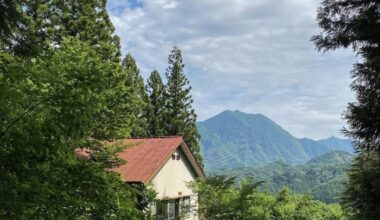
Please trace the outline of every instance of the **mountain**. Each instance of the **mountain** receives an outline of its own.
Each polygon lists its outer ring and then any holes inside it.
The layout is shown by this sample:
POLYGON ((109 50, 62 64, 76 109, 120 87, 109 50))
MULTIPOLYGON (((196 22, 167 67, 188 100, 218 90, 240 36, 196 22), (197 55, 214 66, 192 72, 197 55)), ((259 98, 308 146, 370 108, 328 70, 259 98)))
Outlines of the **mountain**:
POLYGON ((351 143, 347 144, 349 141, 339 139, 334 137, 324 140, 316 141, 309 139, 300 139, 296 138, 270 119, 261 114, 248 114, 237 110, 233 111, 227 110, 211 118, 197 124, 201 137, 201 150, 206 172, 212 172, 216 170, 227 169, 232 169, 256 166, 262 166, 277 161, 283 161, 290 164, 301 164, 305 163, 313 157, 320 155, 332 150, 342 150, 352 152, 351 143))
POLYGON ((322 155, 317 156, 313 158, 306 163, 309 165, 323 165, 340 164, 344 164, 351 161, 353 154, 349 153, 349 152, 337 150, 332 150, 334 151, 330 151, 322 155))
POLYGON ((264 181, 262 186, 262 190, 274 193, 280 192, 284 187, 288 187, 295 193, 309 194, 314 198, 329 203, 339 202, 339 196, 344 190, 347 180, 346 171, 349 166, 353 155, 344 151, 330 151, 322 155, 319 155, 313 158, 306 163, 301 165, 293 165, 283 162, 274 162, 261 167, 248 167, 244 169, 234 169, 218 170, 210 175, 222 175, 230 177, 235 177, 239 180, 245 177, 252 177, 256 180, 264 181))
POLYGON ((319 140, 317 141, 318 143, 328 147, 332 150, 339 150, 343 151, 352 152, 353 154, 353 148, 352 143, 351 141, 346 139, 342 139, 332 136, 332 137, 325 139, 319 140))

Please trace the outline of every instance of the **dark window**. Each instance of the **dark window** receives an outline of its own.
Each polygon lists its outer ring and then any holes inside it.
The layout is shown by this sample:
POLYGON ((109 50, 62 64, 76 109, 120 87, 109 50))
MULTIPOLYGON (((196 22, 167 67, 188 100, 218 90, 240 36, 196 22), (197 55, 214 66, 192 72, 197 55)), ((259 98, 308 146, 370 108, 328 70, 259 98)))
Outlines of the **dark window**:
POLYGON ((188 197, 183 197, 181 209, 181 216, 188 217, 190 214, 190 196, 186 196, 188 197))
POLYGON ((177 160, 180 160, 180 155, 178 155, 176 156, 177 160))
POLYGON ((172 158, 172 160, 175 160, 176 157, 173 153, 172 158))
POLYGON ((157 220, 174 220, 179 219, 179 199, 174 199, 172 200, 166 200, 158 201, 156 207, 156 216, 157 220))

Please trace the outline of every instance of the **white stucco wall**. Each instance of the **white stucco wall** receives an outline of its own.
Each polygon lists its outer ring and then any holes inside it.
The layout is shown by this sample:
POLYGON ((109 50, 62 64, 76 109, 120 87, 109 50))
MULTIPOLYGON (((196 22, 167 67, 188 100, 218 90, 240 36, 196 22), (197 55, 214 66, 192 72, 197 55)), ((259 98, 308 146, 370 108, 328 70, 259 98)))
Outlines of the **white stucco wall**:
POLYGON ((190 206, 191 214, 188 219, 198 219, 197 211, 198 207, 198 200, 197 195, 194 195, 190 188, 187 186, 187 182, 190 182, 196 179, 197 176, 191 166, 189 162, 186 158, 182 150, 180 148, 175 151, 174 155, 180 155, 180 159, 177 161, 177 157, 173 160, 171 156, 167 162, 155 176, 152 180, 153 186, 157 194, 157 198, 161 200, 166 199, 173 199, 188 196, 190 196, 190 206))

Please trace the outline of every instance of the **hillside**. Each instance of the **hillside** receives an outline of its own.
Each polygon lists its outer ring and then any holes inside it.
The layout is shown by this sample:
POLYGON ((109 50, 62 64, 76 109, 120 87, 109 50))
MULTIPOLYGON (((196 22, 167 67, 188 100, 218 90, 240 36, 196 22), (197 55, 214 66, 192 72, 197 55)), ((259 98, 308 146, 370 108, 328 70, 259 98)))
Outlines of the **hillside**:
POLYGON ((196 123, 201 134, 201 151, 203 156, 206 172, 211 172, 222 169, 235 169, 240 168, 266 165, 276 161, 282 161, 291 164, 302 164, 314 157, 325 153, 332 150, 340 150, 352 152, 351 142, 347 140, 342 140, 334 137, 329 139, 316 141, 309 139, 297 139, 272 120, 261 114, 249 114, 238 111, 231 111, 227 110, 213 117, 202 122, 196 123))
POLYGON ((322 155, 317 156, 313 158, 306 163, 309 165, 328 165, 345 164, 351 160, 352 158, 352 154, 344 151, 334 150, 335 151, 330 151, 322 155))
POLYGON ((352 152, 352 143, 351 141, 346 139, 341 139, 333 136, 331 137, 326 139, 318 140, 317 142, 327 147, 332 150, 336 150, 347 151, 352 152))
POLYGON ((339 202, 339 195, 343 192, 347 177, 345 173, 349 165, 352 158, 352 154, 341 151, 332 151, 321 155, 317 156, 303 165, 292 165, 282 162, 276 162, 260 167, 253 167, 242 169, 236 169, 218 170, 210 175, 222 175, 230 177, 235 177, 239 179, 249 176, 257 180, 263 180, 264 182, 262 190, 271 192, 272 193, 278 193, 286 186, 296 193, 309 194, 314 198, 328 203, 339 202))

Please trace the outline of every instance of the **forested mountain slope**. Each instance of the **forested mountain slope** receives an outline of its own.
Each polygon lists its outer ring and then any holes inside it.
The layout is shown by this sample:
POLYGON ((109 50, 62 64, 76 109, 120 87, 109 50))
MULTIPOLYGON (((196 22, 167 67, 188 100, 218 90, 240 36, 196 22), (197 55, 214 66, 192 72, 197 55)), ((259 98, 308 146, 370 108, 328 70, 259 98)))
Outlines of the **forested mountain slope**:
POLYGON ((252 177, 256 180, 264 181, 262 188, 262 190, 271 192, 272 193, 278 193, 286 186, 296 193, 309 194, 314 198, 328 203, 337 202, 339 201, 339 195, 343 192, 347 179, 346 172, 352 158, 352 154, 342 151, 331 151, 329 152, 315 157, 303 165, 293 165, 282 162, 276 162, 260 167, 249 167, 242 169, 231 169, 219 170, 209 174, 212 175, 223 175, 229 177, 235 177, 239 179, 242 179, 246 177, 252 177))
POLYGON ((334 137, 324 140, 315 141, 307 138, 299 139, 293 136, 280 126, 262 114, 249 114, 238 111, 231 111, 227 110, 211 118, 197 124, 201 137, 201 150, 204 161, 206 172, 211 172, 220 169, 233 169, 256 166, 261 166, 269 164, 276 161, 282 161, 291 164, 302 164, 314 157, 323 154, 332 150, 340 150, 352 153, 353 151, 350 140, 342 140, 334 137))

